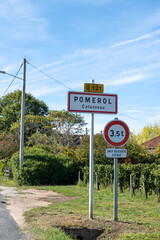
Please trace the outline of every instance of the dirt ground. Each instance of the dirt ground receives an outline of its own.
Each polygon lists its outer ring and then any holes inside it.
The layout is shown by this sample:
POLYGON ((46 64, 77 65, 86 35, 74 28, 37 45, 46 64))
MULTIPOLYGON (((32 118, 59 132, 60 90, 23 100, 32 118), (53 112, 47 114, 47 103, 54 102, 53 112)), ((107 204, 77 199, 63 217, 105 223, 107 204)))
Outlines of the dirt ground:
POLYGON ((73 197, 67 197, 56 193, 51 191, 39 190, 32 189, 24 190, 20 190, 14 187, 4 187, 0 186, 0 192, 4 197, 4 202, 6 202, 7 209, 8 209, 11 215, 15 220, 19 226, 20 227, 24 227, 25 223, 23 213, 33 208, 47 206, 53 202, 60 202, 67 201, 73 199, 73 197))

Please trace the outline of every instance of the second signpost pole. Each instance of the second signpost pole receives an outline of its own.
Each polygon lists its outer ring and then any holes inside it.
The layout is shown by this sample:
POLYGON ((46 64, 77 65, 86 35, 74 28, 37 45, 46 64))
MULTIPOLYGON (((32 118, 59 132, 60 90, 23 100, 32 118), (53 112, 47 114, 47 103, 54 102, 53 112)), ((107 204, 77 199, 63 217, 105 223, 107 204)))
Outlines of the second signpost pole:
POLYGON ((118 158, 114 158, 114 221, 118 221, 118 158))
MULTIPOLYGON (((94 157, 93 153, 94 145, 94 113, 91 113, 90 116, 90 151, 89 168, 89 219, 93 219, 93 161, 94 157)), ((94 80, 91 80, 91 83, 94 83, 94 80)))

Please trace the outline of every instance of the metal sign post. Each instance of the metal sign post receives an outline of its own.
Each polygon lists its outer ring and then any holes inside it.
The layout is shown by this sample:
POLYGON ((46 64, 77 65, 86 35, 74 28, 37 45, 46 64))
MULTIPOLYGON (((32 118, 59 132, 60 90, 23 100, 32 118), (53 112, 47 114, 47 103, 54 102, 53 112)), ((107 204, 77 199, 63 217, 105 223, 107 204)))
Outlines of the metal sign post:
POLYGON ((89 170, 89 219, 93 219, 93 165, 94 157, 93 153, 94 149, 94 115, 92 112, 90 115, 90 132, 91 130, 90 135, 90 153, 89 170))
POLYGON ((118 158, 116 157, 125 158, 127 154, 127 150, 125 149, 119 149, 116 147, 120 147, 126 144, 129 139, 129 129, 127 125, 122 121, 117 118, 114 119, 116 120, 113 120, 106 124, 106 125, 103 132, 104 138, 105 140, 109 145, 114 147, 114 149, 107 149, 106 154, 107 158, 108 157, 114 158, 114 221, 118 221, 118 158))
MULTIPOLYGON (((94 155, 93 150, 94 152, 94 113, 91 113, 90 116, 90 151, 89 172, 89 219, 93 219, 93 167, 94 155)), ((91 83, 94 83, 94 80, 91 80, 91 83)))
POLYGON ((114 158, 114 221, 118 221, 118 159, 116 158, 114 158))

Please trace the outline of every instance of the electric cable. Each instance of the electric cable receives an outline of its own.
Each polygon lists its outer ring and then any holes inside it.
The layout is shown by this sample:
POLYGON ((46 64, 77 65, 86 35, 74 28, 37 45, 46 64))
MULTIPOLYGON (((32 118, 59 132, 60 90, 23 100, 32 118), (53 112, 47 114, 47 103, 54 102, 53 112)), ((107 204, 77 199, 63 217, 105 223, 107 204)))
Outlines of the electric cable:
POLYGON ((0 97, 1 98, 3 98, 6 93, 14 81, 21 69, 23 65, 22 63, 18 70, 16 74, 9 85, 6 90, 3 94, 2 97, 0 97))
MULTIPOLYGON (((46 73, 39 69, 38 68, 27 61, 25 61, 35 69, 43 74, 52 80, 53 80, 59 84, 70 90, 73 90, 67 86, 56 79, 52 77, 46 73)), ((146 122, 132 117, 126 115, 121 113, 119 113, 119 114, 134 120, 140 122, 147 124, 150 124, 146 122)))
POLYGON ((67 86, 56 79, 52 77, 46 73, 36 67, 27 61, 25 61, 35 69, 42 73, 42 74, 46 76, 52 80, 56 82, 66 88, 70 90, 73 90, 67 86))
POLYGON ((134 120, 140 122, 144 123, 148 125, 149 123, 146 122, 132 117, 126 115, 121 113, 119 113, 119 114, 134 120))

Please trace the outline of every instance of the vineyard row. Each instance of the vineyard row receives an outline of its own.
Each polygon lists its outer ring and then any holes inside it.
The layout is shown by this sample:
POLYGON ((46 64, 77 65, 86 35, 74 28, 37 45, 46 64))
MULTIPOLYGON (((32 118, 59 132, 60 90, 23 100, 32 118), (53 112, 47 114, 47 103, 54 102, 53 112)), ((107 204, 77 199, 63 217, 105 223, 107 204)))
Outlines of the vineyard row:
MULTIPOLYGON (((120 190, 122 193, 125 189, 129 188, 132 194, 135 195, 137 191, 143 191, 145 194, 146 199, 147 199, 149 194, 156 193, 159 202, 160 200, 160 165, 152 164, 151 165, 147 164, 139 164, 135 165, 131 164, 119 164, 118 171, 118 182, 120 190)), ((96 164, 98 165, 94 165, 94 181, 96 184, 97 191, 99 189, 102 184, 105 188, 106 187, 110 185, 112 191, 112 187, 114 179, 114 167, 111 165, 100 165, 96 164)), ((81 174, 85 185, 89 182, 89 167, 84 167, 81 174)), ((80 179, 80 172, 79 174, 79 181, 80 179)))

